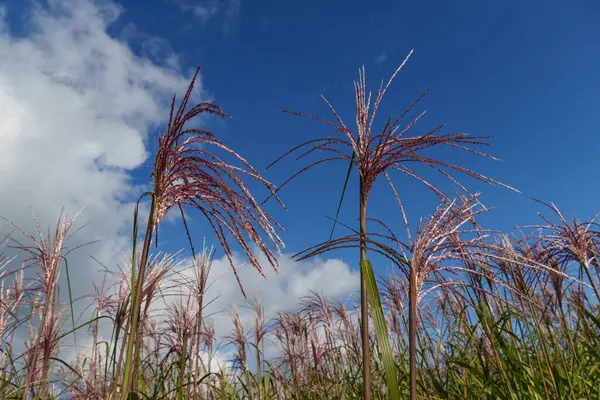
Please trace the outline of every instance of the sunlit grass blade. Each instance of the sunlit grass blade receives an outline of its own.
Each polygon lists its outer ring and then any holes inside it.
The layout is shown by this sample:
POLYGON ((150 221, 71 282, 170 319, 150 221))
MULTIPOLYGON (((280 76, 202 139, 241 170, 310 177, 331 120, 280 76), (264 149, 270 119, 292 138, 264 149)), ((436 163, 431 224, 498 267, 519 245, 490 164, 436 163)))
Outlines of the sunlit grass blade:
POLYGON ((390 344, 386 321, 384 315, 376 282, 371 262, 367 261, 362 263, 361 267, 363 271, 370 306, 376 334, 377 342, 384 366, 385 372, 385 378, 390 400, 401 400, 397 377, 396 365, 390 344))

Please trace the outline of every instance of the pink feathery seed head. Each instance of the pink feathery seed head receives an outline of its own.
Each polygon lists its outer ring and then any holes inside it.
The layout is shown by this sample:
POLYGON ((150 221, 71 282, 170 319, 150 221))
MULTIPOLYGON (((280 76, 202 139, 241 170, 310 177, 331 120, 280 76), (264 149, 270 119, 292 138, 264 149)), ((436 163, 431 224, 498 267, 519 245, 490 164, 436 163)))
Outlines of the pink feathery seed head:
POLYGON ((229 344, 233 344, 236 350, 234 352, 234 363, 238 366, 243 370, 247 370, 247 340, 242 323, 240 319, 236 305, 233 305, 231 319, 233 323, 233 329, 228 338, 229 344))
POLYGON ((205 344, 209 352, 212 352, 215 340, 215 324, 214 319, 211 319, 211 320, 206 328, 203 333, 204 344, 205 344))
POLYGON ((94 289, 94 300, 97 316, 104 316, 110 308, 113 303, 110 298, 105 295, 106 291, 105 290, 105 280, 104 278, 98 286, 94 281, 93 285, 94 289))
POLYGON ((595 215, 590 222, 584 223, 575 218, 570 224, 554 203, 549 204, 539 200, 533 199, 549 208, 559 219, 558 223, 553 222, 539 212, 539 216, 547 223, 544 225, 528 226, 542 233, 537 240, 544 245, 545 251, 555 257, 564 269, 567 264, 574 261, 589 269, 596 256, 598 234, 591 229, 596 225, 596 220, 600 214, 595 215))
MULTIPOLYGON (((154 180, 153 200, 155 209, 153 222, 156 229, 162 219, 171 208, 177 207, 181 213, 193 254, 194 251, 183 208, 190 207, 196 209, 207 219, 233 268, 233 255, 228 236, 232 236, 240 246, 254 268, 263 275, 262 266, 252 251, 250 246, 253 242, 263 254, 270 265, 277 270, 279 264, 276 254, 270 249, 272 245, 279 254, 284 245, 275 229, 281 227, 272 217, 265 213, 250 192, 242 178, 250 178, 261 182, 273 196, 277 197, 273 185, 259 174, 244 158, 227 146, 216 139, 215 135, 208 131, 187 126, 188 123, 198 116, 207 114, 226 118, 230 118, 219 106, 204 101, 188 109, 187 105, 190 98, 199 69, 198 68, 177 110, 175 110, 175 96, 172 101, 169 121, 166 131, 159 139, 159 147, 155 158, 153 174, 154 180), (209 147, 227 154, 237 160, 239 167, 228 163, 210 151, 209 147)), ((243 293, 243 289, 234 267, 234 273, 243 293)))
POLYGON ((333 313, 331 305, 329 301, 325 297, 322 293, 318 293, 311 290, 311 296, 307 297, 305 301, 302 310, 308 313, 312 313, 318 317, 319 321, 324 323, 327 325, 331 325, 333 322, 333 313))
POLYGON ((440 126, 424 134, 410 137, 406 135, 425 114, 421 113, 402 129, 400 125, 406 115, 421 101, 428 91, 416 100, 397 118, 388 118, 382 128, 375 128, 374 123, 376 114, 391 83, 410 57, 412 51, 385 84, 380 86, 374 101, 367 91, 364 67, 359 71, 359 80, 354 84, 356 104, 356 128, 352 129, 343 121, 339 114, 327 100, 323 98, 334 117, 331 121, 323 118, 297 112, 289 112, 295 115, 309 118, 327 124, 333 131, 330 135, 321 138, 308 141, 293 148, 274 161, 268 168, 292 153, 299 152, 298 160, 318 151, 326 152, 324 157, 307 165, 296 172, 276 190, 279 190, 294 178, 315 166, 335 160, 343 160, 354 163, 363 179, 364 196, 368 195, 376 179, 390 170, 395 170, 419 181, 439 196, 444 197, 443 193, 427 181, 411 167, 416 164, 425 165, 440 173, 468 194, 467 189, 450 173, 455 172, 489 183, 495 183, 513 190, 516 190, 493 179, 464 167, 433 158, 427 155, 426 151, 443 145, 492 159, 496 158, 476 149, 481 146, 489 146, 488 136, 470 136, 464 133, 452 134, 439 134, 440 126))
POLYGON ((586 286, 590 286, 600 298, 600 292, 590 270, 592 266, 598 267, 597 261, 598 249, 598 233, 592 229, 596 224, 597 214, 590 222, 584 223, 575 219, 570 224, 554 204, 533 199, 551 209, 554 214, 558 216, 559 222, 555 223, 543 215, 539 214, 546 224, 542 225, 523 226, 519 228, 532 228, 534 231, 513 246, 507 237, 498 247, 498 254, 505 269, 510 269, 511 263, 528 269, 538 274, 547 273, 559 301, 563 299, 562 284, 565 279, 586 286), (571 265, 582 267, 588 278, 588 284, 569 274, 571 265))
POLYGON ((406 299, 408 292, 408 281, 404 275, 395 275, 397 276, 392 276, 383 281, 383 286, 382 295, 387 301, 394 313, 404 313, 406 299))
POLYGON ((180 301, 168 307, 168 316, 166 321, 168 328, 167 328, 170 335, 171 344, 174 349, 181 351, 185 337, 191 333, 195 326, 195 318, 198 312, 195 302, 191 301, 189 297, 187 300, 180 299, 180 301))
POLYGON ((583 290, 583 286, 591 287, 596 297, 600 298, 597 278, 590 269, 594 266, 596 274, 600 271, 600 265, 598 261, 598 232, 593 230, 597 225, 596 220, 600 214, 596 214, 589 222, 584 223, 575 218, 570 224, 555 204, 533 199, 547 207, 557 216, 559 221, 555 222, 538 212, 540 217, 545 221, 544 225, 527 226, 524 228, 533 228, 537 236, 533 242, 537 247, 543 249, 544 261, 531 260, 526 257, 525 264, 541 273, 543 271, 549 274, 548 278, 555 290, 557 301, 560 305, 563 296, 562 289, 563 278, 580 284, 579 292, 583 290), (579 271, 580 279, 576 279, 568 274, 573 266, 579 271), (583 273, 588 282, 581 281, 583 273))
MULTIPOLYGON (((454 263, 461 261, 470 250, 482 251, 486 246, 483 240, 486 236, 481 228, 472 229, 467 226, 473 224, 475 216, 487 210, 478 200, 478 193, 469 197, 462 197, 459 201, 446 199, 442 199, 433 214, 417 230, 413 243, 409 245, 399 243, 399 246, 410 249, 410 260, 406 260, 410 265, 410 269, 416 269, 417 279, 417 293, 419 293, 419 300, 434 289, 441 288, 446 285, 456 283, 451 281, 445 282, 437 282, 429 289, 422 292, 424 284, 431 281, 431 277, 442 271, 451 272, 462 269, 454 263), (477 234, 473 239, 465 236, 477 234)), ((405 275, 410 271, 404 268, 405 275)))
POLYGON ((24 235, 31 241, 32 246, 28 246, 21 243, 11 237, 9 238, 15 243, 17 248, 32 256, 26 261, 32 261, 39 266, 40 276, 39 280, 44 291, 52 296, 59 276, 59 265, 61 260, 74 249, 66 250, 65 246, 67 242, 80 228, 73 233, 69 233, 74 222, 81 212, 79 212, 73 217, 69 218, 61 211, 54 234, 51 238, 49 230, 45 236, 37 218, 33 213, 33 219, 36 226, 38 237, 32 235, 27 233, 18 226, 4 217, 0 217, 9 223, 24 235))
POLYGON ((264 309, 260 297, 258 297, 251 301, 250 302, 250 306, 254 314, 254 325, 256 341, 260 342, 266 334, 267 330, 265 323, 264 314, 264 309))

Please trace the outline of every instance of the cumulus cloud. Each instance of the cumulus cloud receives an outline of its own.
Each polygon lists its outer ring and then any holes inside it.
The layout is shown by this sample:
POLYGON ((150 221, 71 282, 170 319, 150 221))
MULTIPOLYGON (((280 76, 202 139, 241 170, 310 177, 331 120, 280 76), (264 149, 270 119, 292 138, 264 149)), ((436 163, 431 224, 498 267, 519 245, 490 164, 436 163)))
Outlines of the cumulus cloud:
MULTIPOLYGON (((101 267, 90 255, 110 268, 115 266, 129 253, 133 203, 142 190, 133 183, 132 174, 149 158, 148 135, 167 118, 167 106, 173 93, 184 90, 191 76, 181 71, 175 57, 163 40, 141 35, 129 26, 129 36, 112 37, 106 30, 121 14, 121 7, 111 1, 93 2, 89 0, 50 0, 44 5, 37 3, 27 11, 27 30, 17 36, 12 33, 7 15, 0 11, 0 114, 0 213, 30 233, 35 228, 28 205, 33 209, 42 227, 54 225, 62 207, 71 216, 85 206, 78 223, 89 222, 88 226, 77 233, 71 247, 79 243, 98 242, 70 254, 69 264, 74 297, 93 293, 93 284, 102 281, 101 267), (151 57, 134 53, 126 39, 135 40, 141 36, 154 51, 151 57)), ((358 284, 358 277, 340 260, 319 260, 295 264, 285 257, 278 275, 266 268, 267 282, 249 267, 242 267, 239 272, 249 296, 261 296, 269 317, 277 311, 291 308, 312 289, 334 298, 346 297, 358 284)), ((218 259, 213 270, 214 283, 209 292, 215 299, 211 306, 215 312, 230 309, 231 305, 244 302, 226 259, 218 259)), ((229 331, 228 313, 215 316, 220 319, 217 335, 224 335, 229 331)), ((11 228, 6 223, 1 229, 7 233, 11 228)), ((61 300, 66 300, 66 290, 61 290, 61 300)))
POLYGON ((205 23, 212 18, 218 13, 219 9, 219 0, 206 0, 198 1, 180 0, 176 0, 182 10, 186 12, 190 12, 203 23, 205 23))
MULTIPOLYGON (((266 280, 253 270, 250 265, 245 265, 237 270, 249 298, 260 297, 264 310, 266 319, 274 317, 278 311, 288 311, 296 308, 301 300, 310 295, 312 291, 325 294, 331 300, 344 300, 358 289, 359 279, 358 271, 351 271, 346 263, 338 259, 317 259, 296 263, 288 257, 282 257, 280 268, 277 274, 273 269, 265 269, 266 280)), ((211 273, 214 283, 208 290, 208 298, 215 299, 209 307, 211 311, 230 309, 233 304, 244 304, 245 300, 231 271, 231 267, 225 257, 214 261, 211 273)), ((249 309, 240 309, 239 314, 242 319, 253 314, 249 309)), ((220 319, 229 318, 229 315, 218 315, 220 319)))
POLYGON ((221 22, 224 34, 229 34, 233 32, 238 25, 241 11, 241 0, 174 0, 183 12, 190 13, 204 25, 210 20, 219 18, 221 22))
POLYGON ((375 62, 376 64, 380 64, 387 60, 388 56, 386 53, 384 53, 375 58, 375 62))

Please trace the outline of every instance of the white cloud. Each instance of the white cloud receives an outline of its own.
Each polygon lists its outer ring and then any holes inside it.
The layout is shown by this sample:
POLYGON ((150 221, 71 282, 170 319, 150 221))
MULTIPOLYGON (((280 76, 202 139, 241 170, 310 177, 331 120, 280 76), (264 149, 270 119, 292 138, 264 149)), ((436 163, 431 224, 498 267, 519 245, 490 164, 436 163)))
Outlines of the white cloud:
POLYGON ((225 35, 232 33, 238 25, 241 11, 241 0, 174 0, 183 12, 190 13, 204 25, 210 20, 214 19, 220 16, 223 32, 225 35))
MULTIPOLYGON (((279 311, 292 310, 297 306, 302 298, 311 295, 311 290, 320 293, 331 299, 345 298, 351 293, 358 289, 359 279, 358 271, 351 271, 348 265, 338 259, 316 259, 308 261, 295 262, 286 256, 280 259, 281 264, 278 274, 271 268, 265 268, 266 280, 253 270, 250 265, 245 265, 237 271, 249 299, 260 297, 265 313, 265 318, 271 318, 279 311)), ((214 310, 223 309, 228 309, 234 304, 243 304, 244 300, 227 259, 223 258, 215 260, 211 273, 215 282, 208 292, 208 298, 216 298, 211 306, 214 310)), ((245 313, 241 308, 239 312, 241 317, 251 312, 245 313)))
POLYGON ((202 22, 206 22, 217 14, 219 4, 218 0, 208 0, 210 1, 205 1, 199 4, 194 5, 192 8, 193 14, 194 12, 195 17, 199 18, 202 22))
POLYGON ((174 0, 175 2, 183 12, 190 13, 195 17, 202 23, 204 24, 217 15, 222 5, 220 0, 174 0))
POLYGON ((119 36, 124 42, 135 42, 139 44, 140 48, 139 52, 141 56, 146 58, 155 64, 161 66, 165 66, 176 70, 180 69, 180 59, 173 51, 172 47, 168 41, 162 38, 154 36, 142 31, 138 30, 133 23, 128 23, 122 30, 119 36))
POLYGON ((227 7, 224 21, 223 26, 223 30, 225 34, 229 34, 233 32, 237 26, 239 22, 241 11, 241 0, 229 0, 227 7))
POLYGON ((376 64, 380 64, 387 60, 388 56, 386 53, 384 53, 376 57, 375 62, 376 64))

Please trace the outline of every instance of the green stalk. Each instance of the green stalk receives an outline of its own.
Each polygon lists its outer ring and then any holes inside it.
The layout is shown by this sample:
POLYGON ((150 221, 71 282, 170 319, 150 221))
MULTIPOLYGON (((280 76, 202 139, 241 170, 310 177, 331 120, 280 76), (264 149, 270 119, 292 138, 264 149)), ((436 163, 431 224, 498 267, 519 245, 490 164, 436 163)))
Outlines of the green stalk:
MULTIPOLYGON (((261 363, 260 344, 259 338, 258 325, 255 329, 256 353, 256 359, 257 373, 256 371, 258 382, 262 381, 261 380, 261 363)), ((257 388, 259 392, 259 397, 261 394, 261 386, 257 384, 257 388)))
POLYGON ((410 366, 409 370, 410 378, 410 400, 416 400, 416 377, 417 373, 416 366, 416 341, 418 320, 417 313, 417 269, 416 265, 411 265, 410 270, 409 295, 409 360, 410 366))
MULTIPOLYGON (((68 263, 66 259, 64 259, 68 288, 69 301, 71 317, 72 324, 72 328, 75 329, 75 320, 74 315, 73 302, 71 284, 69 270, 68 263)), ((74 342, 76 348, 77 346, 76 335, 74 335, 74 342)))
MULTIPOLYGON (((113 394, 114 398, 118 397, 117 393, 118 387, 118 382, 121 372, 121 366, 125 350, 126 340, 131 318, 128 318, 125 323, 125 327, 124 328, 118 311, 115 323, 114 341, 115 345, 113 351, 113 372, 115 383, 113 394), (121 329, 123 329, 124 334, 118 360, 116 359, 117 351, 117 345, 120 332, 121 329)), ((135 282, 135 272, 137 249, 138 222, 139 204, 143 196, 143 195, 138 200, 134 209, 132 246, 132 260, 131 283, 135 282)), ((122 313, 123 317, 126 316, 126 311, 129 303, 132 298, 132 292, 127 298, 123 306, 122 313)))
MULTIPOLYGON (((360 279, 361 277, 361 286, 360 290, 361 296, 361 328, 362 350, 363 372, 363 396, 364 400, 371 400, 371 370, 370 345, 368 323, 368 311, 367 292, 365 278, 363 268, 361 268, 360 279)), ((366 233, 367 209, 367 194, 365 193, 364 182, 361 175, 360 182, 360 264, 362 265, 367 262, 366 233)))
POLYGON ((186 360, 187 354, 186 355, 188 337, 187 330, 184 329, 183 337, 182 354, 180 362, 179 388, 180 399, 185 399, 184 394, 185 371, 186 360))
MULTIPOLYGON (((129 390, 129 384, 131 378, 133 387, 136 383, 132 377, 133 373, 133 356, 134 344, 137 340, 137 334, 139 315, 145 272, 152 235, 154 228, 155 197, 152 195, 152 199, 141 257, 140 260, 140 268, 135 287, 132 293, 132 301, 131 320, 128 338, 125 367, 121 396, 121 400, 126 400, 129 390)), ((134 276, 135 266, 134 262, 136 258, 132 258, 132 277, 134 276)))

